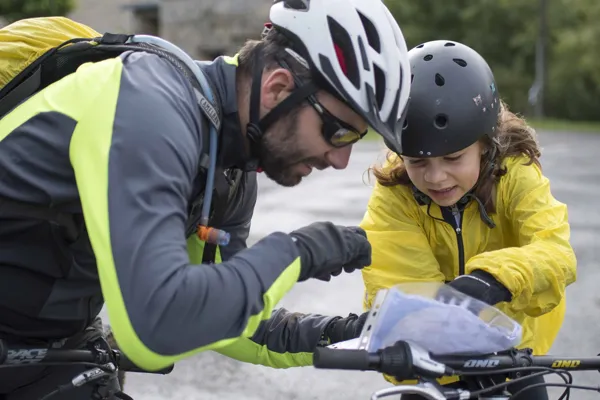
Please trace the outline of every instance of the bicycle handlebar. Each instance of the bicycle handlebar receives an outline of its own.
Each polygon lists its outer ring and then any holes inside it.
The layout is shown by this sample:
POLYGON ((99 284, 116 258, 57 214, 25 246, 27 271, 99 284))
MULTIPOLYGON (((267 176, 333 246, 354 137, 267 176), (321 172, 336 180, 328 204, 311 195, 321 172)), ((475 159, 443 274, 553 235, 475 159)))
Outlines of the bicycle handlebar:
POLYGON ((370 370, 395 376, 400 380, 413 378, 415 375, 437 377, 455 374, 453 369, 431 358, 429 353, 418 345, 404 341, 399 341, 393 346, 388 347, 371 354, 364 350, 357 350, 335 349, 323 347, 316 349, 313 358, 313 365, 317 368, 325 369, 370 370))
POLYGON ((405 341, 399 341, 395 345, 370 353, 365 350, 357 350, 335 349, 323 347, 317 348, 314 354, 313 365, 317 368, 325 369, 370 370, 395 376, 405 379, 414 379, 415 373, 432 377, 438 377, 466 372, 472 373, 479 372, 483 375, 498 370, 520 367, 543 367, 555 369, 580 370, 600 370, 600 356, 583 358, 575 357, 533 356, 530 349, 513 349, 496 354, 467 356, 463 355, 447 355, 439 356, 431 354, 416 344, 405 341))
POLYGON ((62 364, 77 363, 87 363, 99 365, 107 364, 112 362, 119 370, 129 372, 136 372, 158 374, 168 374, 173 370, 174 365, 155 371, 144 370, 136 365, 121 352, 113 349, 111 354, 100 349, 56 349, 38 346, 28 345, 12 345, 0 338, 0 365, 8 366, 13 365, 58 363, 62 364))
POLYGON ((388 396, 402 394, 420 394, 426 398, 434 400, 445 400, 451 398, 469 399, 474 393, 452 389, 444 388, 435 382, 436 378, 455 375, 484 376, 505 374, 512 379, 519 378, 524 370, 538 371, 542 369, 551 369, 565 371, 600 370, 600 357, 575 358, 571 357, 533 356, 531 349, 511 349, 504 352, 485 355, 447 355, 441 356, 433 355, 414 343, 406 341, 400 341, 392 346, 371 353, 364 350, 334 349, 325 347, 317 348, 313 356, 313 364, 316 368, 373 371, 393 376, 400 381, 419 378, 417 385, 401 385, 378 391, 373 395, 372 400, 388 396))

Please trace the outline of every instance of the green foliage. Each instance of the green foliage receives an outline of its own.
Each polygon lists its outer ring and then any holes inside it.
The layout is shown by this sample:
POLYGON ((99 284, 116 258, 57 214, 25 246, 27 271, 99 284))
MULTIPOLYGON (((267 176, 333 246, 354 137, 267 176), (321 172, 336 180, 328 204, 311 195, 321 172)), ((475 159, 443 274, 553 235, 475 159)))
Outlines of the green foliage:
POLYGON ((69 13, 75 6, 75 0, 0 0, 0 16, 8 22, 13 22, 20 19, 36 17, 53 16, 63 16, 69 13))
MULTIPOLYGON (((539 28, 539 0, 420 0, 416 1, 400 0, 385 0, 401 27, 410 49, 425 41, 443 39, 454 40, 468 45, 478 51, 487 60, 494 72, 501 95, 513 110, 526 114, 531 110, 528 100, 528 92, 535 78, 535 49, 539 28)), ((547 75, 545 99, 545 114, 551 117, 584 120, 600 120, 600 23, 600 0, 548 0, 548 20, 547 75)))

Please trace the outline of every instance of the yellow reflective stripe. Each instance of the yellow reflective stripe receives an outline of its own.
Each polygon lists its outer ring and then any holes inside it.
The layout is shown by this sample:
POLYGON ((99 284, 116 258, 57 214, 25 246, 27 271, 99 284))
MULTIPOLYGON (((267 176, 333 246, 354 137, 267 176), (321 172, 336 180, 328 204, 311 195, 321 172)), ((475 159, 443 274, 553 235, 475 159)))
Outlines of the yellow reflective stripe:
POLYGON ((151 371, 163 368, 203 349, 199 349, 175 356, 165 356, 152 351, 140 340, 131 323, 124 302, 115 267, 111 243, 108 198, 108 188, 109 160, 115 112, 120 90, 120 80, 123 67, 120 57, 92 65, 86 73, 96 80, 95 86, 101 84, 103 89, 95 99, 95 103, 103 106, 93 108, 80 120, 71 140, 70 151, 70 159, 75 171, 75 175, 90 239, 97 261, 99 277, 113 333, 120 348, 130 360, 140 367, 151 371))
POLYGON ((201 264, 203 255, 204 247, 204 241, 200 240, 196 234, 192 234, 187 240, 187 249, 188 255, 192 264, 201 264))
MULTIPOLYGON (((312 353, 277 353, 268 350, 267 346, 258 344, 247 338, 255 332, 261 320, 269 318, 274 307, 285 294, 294 285, 298 278, 301 264, 299 257, 286 270, 263 296, 265 306, 262 313, 251 317, 241 339, 234 340, 231 344, 214 350, 224 355, 237 360, 250 363, 269 366, 275 368, 286 368, 312 365, 312 353)), ((189 255, 192 263, 198 264, 202 263, 202 257, 205 242, 199 239, 196 235, 192 235, 187 241, 189 255)), ((220 247, 217 246, 216 263, 222 263, 220 247)))
POLYGON ((239 62, 238 57, 239 59, 239 52, 232 57, 230 56, 223 56, 224 61, 228 64, 232 65, 239 66, 239 62))
POLYGON ((220 246, 217 246, 215 256, 215 263, 221 263, 222 261, 221 253, 220 250, 220 246))
MULTIPOLYGON (((249 319, 248 324, 240 339, 235 340, 230 344, 214 350, 235 360, 278 368, 286 368, 312 365, 312 353, 278 353, 269 351, 266 345, 260 345, 247 338, 256 331, 261 320, 268 319, 275 306, 297 281, 300 271, 301 263, 298 257, 275 282, 263 297, 265 306, 262 313, 253 316, 249 319)), ((199 239, 195 234, 187 239, 188 251, 192 263, 198 264, 202 262, 203 251, 205 242, 199 239)), ((216 263, 222 263, 220 248, 217 246, 216 263)))
POLYGON ((0 120, 0 141, 2 140, 17 128, 39 113, 50 112, 55 112, 63 114, 71 118, 77 122, 85 111, 86 112, 92 103, 90 100, 95 96, 97 86, 97 82, 88 82, 84 79, 81 80, 83 85, 87 84, 90 87, 89 96, 82 98, 78 85, 73 83, 71 77, 68 77, 50 85, 43 90, 30 97, 28 100, 22 103, 0 120))
POLYGON ((268 350, 266 346, 262 346, 247 338, 241 338, 234 343, 221 349, 215 350, 219 353, 228 357, 244 362, 272 367, 273 368, 289 368, 294 367, 309 366, 313 365, 313 353, 277 353, 268 350))
POLYGON ((301 262, 299 256, 288 266, 265 293, 263 296, 264 307, 261 313, 254 315, 249 318, 248 324, 241 336, 244 337, 250 337, 255 332, 259 325, 260 321, 269 319, 272 311, 278 303, 284 296, 297 282, 300 272, 301 262))
POLYGON ((246 328, 240 337, 251 337, 254 333, 262 320, 267 320, 270 318, 272 311, 277 304, 292 287, 294 286, 298 279, 300 272, 301 262, 299 256, 291 263, 275 281, 263 296, 264 307, 261 313, 251 316, 248 321, 246 328))
MULTIPOLYGON (((201 264, 202 262, 205 242, 200 239, 196 234, 192 234, 187 240, 187 249, 191 264, 201 264)), ((215 257, 215 263, 221 263, 222 261, 220 249, 220 246, 217 246, 215 257)))
POLYGON ((96 81, 93 85, 101 85, 102 91, 94 98, 95 103, 103 106, 93 108, 80 120, 71 139, 70 150, 70 159, 73 166, 89 237, 97 261, 99 277, 113 332, 121 349, 134 363, 143 368, 151 370, 159 369, 173 363, 176 357, 164 357, 151 351, 140 340, 132 326, 125 307, 114 263, 111 243, 108 199, 108 187, 109 159, 112 137, 112 132, 123 66, 119 57, 90 65, 83 75, 96 81))

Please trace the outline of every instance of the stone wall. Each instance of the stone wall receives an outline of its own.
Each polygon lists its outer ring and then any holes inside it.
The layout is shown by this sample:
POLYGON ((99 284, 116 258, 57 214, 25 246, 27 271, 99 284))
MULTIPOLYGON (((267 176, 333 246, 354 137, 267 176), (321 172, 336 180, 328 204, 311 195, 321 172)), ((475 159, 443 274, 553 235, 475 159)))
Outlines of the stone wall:
POLYGON ((130 32, 133 26, 133 18, 131 12, 125 8, 130 2, 130 0, 77 0, 77 8, 68 16, 76 21, 88 25, 97 31, 101 33, 109 32, 114 33, 123 33, 130 32))
POLYGON ((264 24, 268 18, 268 11, 273 0, 222 0, 218 1, 163 0, 160 9, 161 35, 165 38, 180 46, 190 54, 199 59, 211 59, 220 54, 233 54, 246 40, 259 38, 264 24))
POLYGON ((101 33, 107 32, 116 33, 149 33, 139 31, 145 24, 135 17, 132 6, 138 6, 158 4, 158 35, 178 45, 194 58, 206 60, 222 54, 233 55, 246 40, 259 38, 264 24, 268 19, 268 12, 273 0, 100 0, 77 0, 77 8, 68 16, 77 21, 86 24, 101 33))
MULTIPOLYGON (((264 23, 268 18, 268 11, 273 0, 163 0, 158 2, 159 35, 179 46, 196 59, 211 59, 220 54, 233 55, 246 40, 259 38, 264 23)), ((78 8, 69 16, 77 21, 88 24, 100 32, 133 32, 140 26, 130 6, 153 3, 140 0, 79 0, 78 8)))

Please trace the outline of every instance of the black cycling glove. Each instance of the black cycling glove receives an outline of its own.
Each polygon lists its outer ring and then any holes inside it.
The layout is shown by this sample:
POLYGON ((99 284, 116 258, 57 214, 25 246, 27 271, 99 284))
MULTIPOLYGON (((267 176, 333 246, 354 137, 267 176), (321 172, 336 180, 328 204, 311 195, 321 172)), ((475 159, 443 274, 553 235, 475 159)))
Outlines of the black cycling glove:
POLYGON ((474 270, 473 272, 467 275, 462 275, 447 284, 451 287, 461 292, 492 306, 503 301, 509 302, 513 299, 510 291, 490 274, 481 270, 474 270))
POLYGON ((328 282, 332 276, 337 276, 343 271, 350 273, 357 269, 361 269, 371 264, 371 247, 364 231, 358 227, 351 227, 337 226, 330 222, 317 222, 292 232, 290 235, 296 243, 300 252, 301 264, 301 271, 298 282, 304 281, 310 278, 314 278, 328 282))
POLYGON ((349 316, 345 318, 339 317, 335 317, 327 326, 323 334, 324 345, 327 345, 353 339, 359 337, 368 315, 368 311, 358 316, 355 314, 349 314, 349 316))

